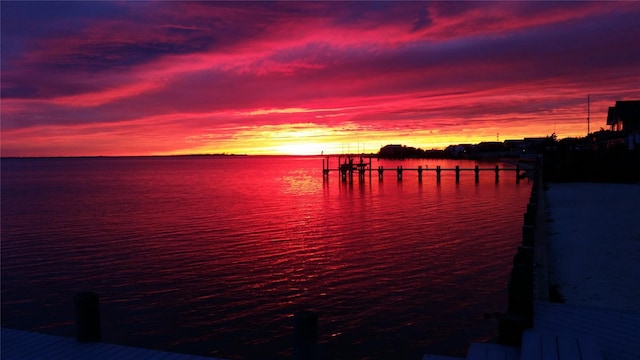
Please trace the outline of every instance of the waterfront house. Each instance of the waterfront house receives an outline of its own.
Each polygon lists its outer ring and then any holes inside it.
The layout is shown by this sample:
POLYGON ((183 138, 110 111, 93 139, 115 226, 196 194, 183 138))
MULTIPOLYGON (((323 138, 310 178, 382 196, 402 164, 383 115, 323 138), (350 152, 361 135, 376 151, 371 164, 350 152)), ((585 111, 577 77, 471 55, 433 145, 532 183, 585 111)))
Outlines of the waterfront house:
POLYGON ((616 101, 615 107, 608 107, 607 125, 611 126, 611 130, 620 133, 620 138, 626 139, 629 150, 640 148, 640 100, 630 100, 626 101, 616 101))
POLYGON ((616 105, 613 107, 609 107, 607 121, 607 125, 611 126, 611 130, 617 131, 621 131, 625 133, 629 133, 640 130, 640 100, 633 100, 631 101, 616 101, 616 105))

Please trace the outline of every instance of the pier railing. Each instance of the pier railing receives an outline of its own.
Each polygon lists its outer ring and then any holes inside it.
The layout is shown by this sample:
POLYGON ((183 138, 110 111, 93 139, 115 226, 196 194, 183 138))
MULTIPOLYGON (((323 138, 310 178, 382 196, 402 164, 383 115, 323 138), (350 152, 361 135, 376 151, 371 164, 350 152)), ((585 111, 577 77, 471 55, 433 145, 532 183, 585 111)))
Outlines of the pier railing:
POLYGON ((453 168, 443 168, 439 165, 434 168, 427 165, 414 168, 404 168, 402 165, 395 168, 385 168, 379 165, 376 170, 372 168, 371 157, 367 163, 361 157, 359 162, 354 162, 352 158, 345 158, 344 162, 339 156, 337 166, 331 167, 330 160, 328 157, 323 160, 323 166, 322 171, 324 180, 328 182, 331 172, 337 172, 342 181, 353 181, 354 174, 358 175, 359 180, 363 180, 368 175, 371 180, 373 172, 377 172, 378 181, 383 181, 385 171, 395 173, 397 180, 401 181, 405 173, 410 172, 417 173, 418 181, 421 182, 425 173, 431 172, 435 173, 437 183, 441 181, 442 172, 455 172, 455 181, 459 184, 461 172, 474 172, 475 183, 479 182, 480 176, 480 172, 490 172, 494 173, 495 181, 499 183, 500 173, 509 172, 514 173, 516 182, 529 176, 525 170, 521 169, 519 165, 513 168, 508 168, 496 166, 488 168, 482 168, 477 165, 472 168, 462 168, 458 165, 453 168))

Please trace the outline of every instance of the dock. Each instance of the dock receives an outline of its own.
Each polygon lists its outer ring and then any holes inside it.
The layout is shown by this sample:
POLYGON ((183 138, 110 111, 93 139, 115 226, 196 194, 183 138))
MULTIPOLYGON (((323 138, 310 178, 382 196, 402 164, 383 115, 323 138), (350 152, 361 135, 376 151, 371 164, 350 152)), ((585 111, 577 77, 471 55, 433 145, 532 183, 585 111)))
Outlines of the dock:
MULTIPOLYGON (((77 293, 74 299, 76 306, 76 339, 72 338, 32 332, 4 327, 0 328, 0 358, 11 360, 36 359, 51 360, 83 360, 87 359, 108 360, 133 359, 150 360, 225 360, 218 358, 178 353, 105 343, 101 341, 101 326, 98 294, 88 292, 77 293)), ((293 315, 294 324, 292 360, 306 360, 316 358, 318 353, 317 344, 317 333, 318 319, 317 314, 311 311, 299 311, 293 315)))
POLYGON ((395 168, 386 168, 379 166, 374 170, 370 156, 367 163, 362 156, 356 163, 353 157, 338 157, 337 162, 337 166, 332 167, 330 163, 330 157, 323 158, 322 172, 324 180, 328 180, 331 172, 337 172, 342 181, 353 181, 354 174, 358 175, 359 180, 363 180, 368 176, 370 180, 376 171, 379 182, 383 180, 385 171, 395 173, 397 180, 402 181, 404 173, 416 173, 420 183, 425 173, 431 172, 435 174, 436 180, 439 184, 443 172, 454 172, 456 184, 460 182, 460 177, 462 172, 473 172, 475 181, 478 184, 481 172, 492 172, 497 183, 500 178, 500 173, 514 173, 516 182, 531 176, 526 169, 522 169, 517 164, 514 168, 497 166, 488 168, 481 168, 477 165, 472 168, 462 168, 458 165, 453 168, 442 168, 441 166, 431 167, 427 165, 414 168, 404 168, 402 165, 395 168))
POLYGON ((3 360, 41 359, 46 360, 84 360, 88 359, 111 360, 129 359, 152 360, 223 360, 214 358, 147 349, 97 342, 79 342, 71 338, 38 333, 6 328, 2 327, 0 331, 1 345, 1 356, 3 360))
POLYGON ((422 360, 485 360, 494 359, 517 360, 635 360, 640 359, 640 308, 637 299, 640 252, 640 227, 637 223, 634 200, 640 192, 640 186, 632 184, 562 184, 561 189, 552 191, 557 184, 551 184, 548 191, 538 175, 532 189, 532 195, 524 216, 523 241, 516 254, 509 284, 509 310, 500 317, 500 343, 472 343, 465 358, 457 358, 425 354, 422 360), (550 293, 550 286, 559 281, 561 290, 572 293, 562 302, 550 293), (559 275, 555 265, 570 273, 559 275), (623 223, 628 225, 615 227, 623 223))

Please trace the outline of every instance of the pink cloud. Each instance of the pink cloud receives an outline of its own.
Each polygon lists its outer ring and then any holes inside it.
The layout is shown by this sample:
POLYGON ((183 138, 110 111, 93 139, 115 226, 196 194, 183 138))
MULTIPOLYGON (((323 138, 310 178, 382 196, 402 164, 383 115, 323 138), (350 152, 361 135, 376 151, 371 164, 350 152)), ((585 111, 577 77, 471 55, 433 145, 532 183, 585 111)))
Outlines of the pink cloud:
POLYGON ((47 136, 54 136, 51 144, 73 144, 74 134, 78 148, 88 152, 92 142, 98 155, 108 150, 112 140, 119 154, 183 152, 239 147, 239 139, 261 142, 261 132, 309 123, 321 129, 334 128, 343 133, 335 139, 356 135, 377 141, 400 138, 435 143, 451 140, 451 135, 472 132, 486 139, 496 129, 509 127, 513 136, 545 135, 552 124, 561 123, 568 136, 578 133, 584 116, 581 112, 587 92, 603 103, 638 97, 640 50, 630 45, 640 34, 636 20, 640 7, 632 3, 582 3, 569 5, 541 3, 253 3, 246 6, 224 3, 134 3, 121 5, 124 16, 81 21, 82 27, 27 39, 22 49, 3 60, 3 148, 19 153, 19 137, 34 140, 31 152, 43 151, 47 136), (447 133, 448 137, 436 141, 433 137, 447 133))

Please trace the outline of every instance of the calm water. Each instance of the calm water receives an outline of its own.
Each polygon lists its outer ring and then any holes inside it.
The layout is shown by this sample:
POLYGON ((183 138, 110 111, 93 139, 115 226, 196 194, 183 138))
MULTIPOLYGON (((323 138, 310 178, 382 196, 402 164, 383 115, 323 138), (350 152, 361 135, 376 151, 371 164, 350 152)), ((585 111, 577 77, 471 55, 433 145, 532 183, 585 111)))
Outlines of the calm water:
MULTIPOLYGON (((234 359, 283 358, 289 356, 292 337, 292 314, 303 309, 315 310, 320 316, 319 340, 326 359, 358 359, 420 358, 423 352, 456 355, 465 353, 470 340, 489 340, 498 334, 496 321, 484 319, 485 313, 506 311, 506 287, 512 258, 521 236, 522 217, 531 188, 526 182, 516 184, 513 173, 504 174, 496 184, 493 172, 481 173, 480 183, 475 185, 472 172, 463 173, 457 186, 453 173, 444 173, 438 185, 433 172, 424 174, 423 182, 418 184, 417 173, 405 173, 402 183, 390 171, 380 183, 376 174, 362 182, 342 183, 335 172, 326 183, 321 176, 322 158, 302 157, 180 157, 172 158, 2 159, 1 207, 2 326, 74 337, 73 296, 77 291, 90 290, 100 294, 103 320, 103 340, 109 342, 234 359)), ((434 160, 378 163, 386 168, 427 166, 472 167, 475 163, 434 160)))

